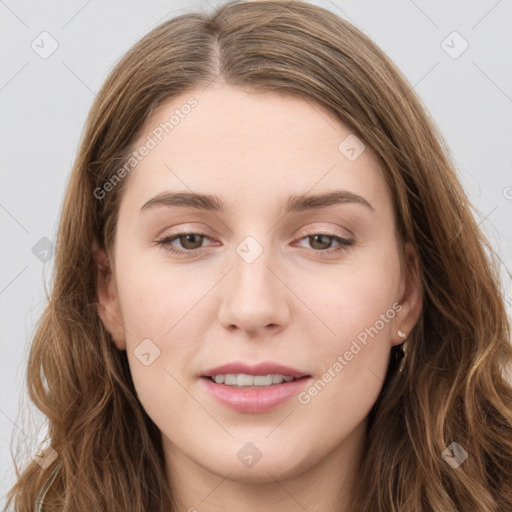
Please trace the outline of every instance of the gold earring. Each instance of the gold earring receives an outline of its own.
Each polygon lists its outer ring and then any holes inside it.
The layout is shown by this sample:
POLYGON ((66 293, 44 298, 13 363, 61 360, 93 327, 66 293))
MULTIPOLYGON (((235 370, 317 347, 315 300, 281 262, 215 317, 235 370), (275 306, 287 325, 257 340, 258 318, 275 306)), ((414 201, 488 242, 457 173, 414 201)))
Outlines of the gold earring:
MULTIPOLYGON (((404 341, 400 346, 401 352, 403 353, 398 370, 400 372, 402 372, 404 365, 407 353, 407 341, 404 341)), ((406 338, 406 336, 404 332, 400 330, 398 330, 398 335, 402 338, 406 338)))

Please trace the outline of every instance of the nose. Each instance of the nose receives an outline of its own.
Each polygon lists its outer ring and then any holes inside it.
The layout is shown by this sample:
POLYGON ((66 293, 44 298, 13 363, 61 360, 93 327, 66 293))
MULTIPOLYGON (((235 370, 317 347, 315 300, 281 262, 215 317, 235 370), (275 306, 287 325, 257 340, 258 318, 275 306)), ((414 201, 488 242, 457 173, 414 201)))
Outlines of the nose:
POLYGON ((263 337, 271 332, 275 334, 284 328, 288 323, 290 316, 289 302, 291 293, 286 285, 286 278, 269 250, 265 250, 252 262, 235 253, 233 260, 233 267, 226 278, 221 294, 221 301, 218 314, 220 324, 227 329, 232 330, 238 329, 251 337, 263 337))

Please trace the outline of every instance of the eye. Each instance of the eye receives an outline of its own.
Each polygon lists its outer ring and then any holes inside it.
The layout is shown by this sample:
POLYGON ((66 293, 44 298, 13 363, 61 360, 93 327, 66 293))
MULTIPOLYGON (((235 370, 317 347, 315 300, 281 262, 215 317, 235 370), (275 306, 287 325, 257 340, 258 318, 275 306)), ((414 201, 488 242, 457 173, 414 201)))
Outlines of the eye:
POLYGON ((178 234, 165 236, 155 242, 163 247, 165 251, 177 254, 185 254, 195 252, 200 248, 204 239, 209 238, 206 234, 200 233, 182 232, 178 234), (177 240, 185 250, 181 250, 172 245, 177 240))
POLYGON ((303 237, 298 241, 306 240, 308 241, 316 254, 322 256, 328 256, 343 250, 348 250, 348 247, 354 244, 354 241, 339 236, 333 233, 310 233, 303 237), (333 242, 338 244, 337 248, 329 250, 333 242))
MULTIPOLYGON (((209 239, 210 237, 203 233, 181 232, 174 235, 168 235, 156 240, 156 244, 163 247, 166 252, 183 255, 196 253, 201 249, 204 239, 209 239), (174 242, 180 242, 181 249, 174 246, 174 242)), ((353 245, 355 241, 344 238, 332 233, 309 233, 299 239, 299 241, 308 240, 312 247, 314 253, 321 256, 326 256, 343 250, 347 250, 349 246, 353 245), (331 248, 333 242, 337 243, 338 247, 334 249, 331 248)))

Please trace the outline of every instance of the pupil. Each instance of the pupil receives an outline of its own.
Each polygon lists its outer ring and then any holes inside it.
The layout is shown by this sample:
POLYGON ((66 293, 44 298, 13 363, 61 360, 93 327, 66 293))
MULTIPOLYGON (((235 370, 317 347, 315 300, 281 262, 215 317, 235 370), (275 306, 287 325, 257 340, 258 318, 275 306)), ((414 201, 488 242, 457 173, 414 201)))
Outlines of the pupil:
MULTIPOLYGON (((194 246, 194 237, 198 236, 200 235, 190 234, 186 234, 188 235, 183 235, 181 238, 181 242, 184 247, 190 248, 186 245, 190 242, 191 243, 193 247, 192 248, 196 248, 194 246), (182 242, 185 240, 185 243, 182 242)), ((198 243, 201 245, 201 239, 199 239, 199 242, 196 242, 195 245, 198 243)))
POLYGON ((327 242, 324 242, 324 244, 320 241, 320 245, 323 245, 325 246, 320 248, 326 248, 325 245, 329 246, 329 238, 327 235, 323 235, 321 234, 319 235, 313 235, 313 237, 312 237, 314 241, 313 244, 315 244, 317 243, 317 239, 321 239, 323 237, 327 239, 327 242))

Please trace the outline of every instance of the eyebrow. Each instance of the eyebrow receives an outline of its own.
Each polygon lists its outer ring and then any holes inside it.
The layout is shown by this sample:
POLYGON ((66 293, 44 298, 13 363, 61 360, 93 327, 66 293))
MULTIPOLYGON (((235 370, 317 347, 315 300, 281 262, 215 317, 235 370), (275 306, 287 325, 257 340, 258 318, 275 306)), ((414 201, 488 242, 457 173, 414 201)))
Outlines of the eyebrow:
MULTIPOLYGON (((159 194, 148 201, 142 206, 141 211, 145 211, 159 207, 171 207, 176 206, 221 213, 227 211, 227 207, 219 197, 214 195, 188 192, 170 192, 166 191, 159 194)), ((314 195, 301 194, 289 197, 284 207, 284 213, 299 212, 310 210, 316 210, 326 208, 330 206, 341 204, 353 203, 362 205, 374 212, 376 211, 367 200, 360 196, 349 191, 343 190, 337 190, 326 193, 314 195)))

